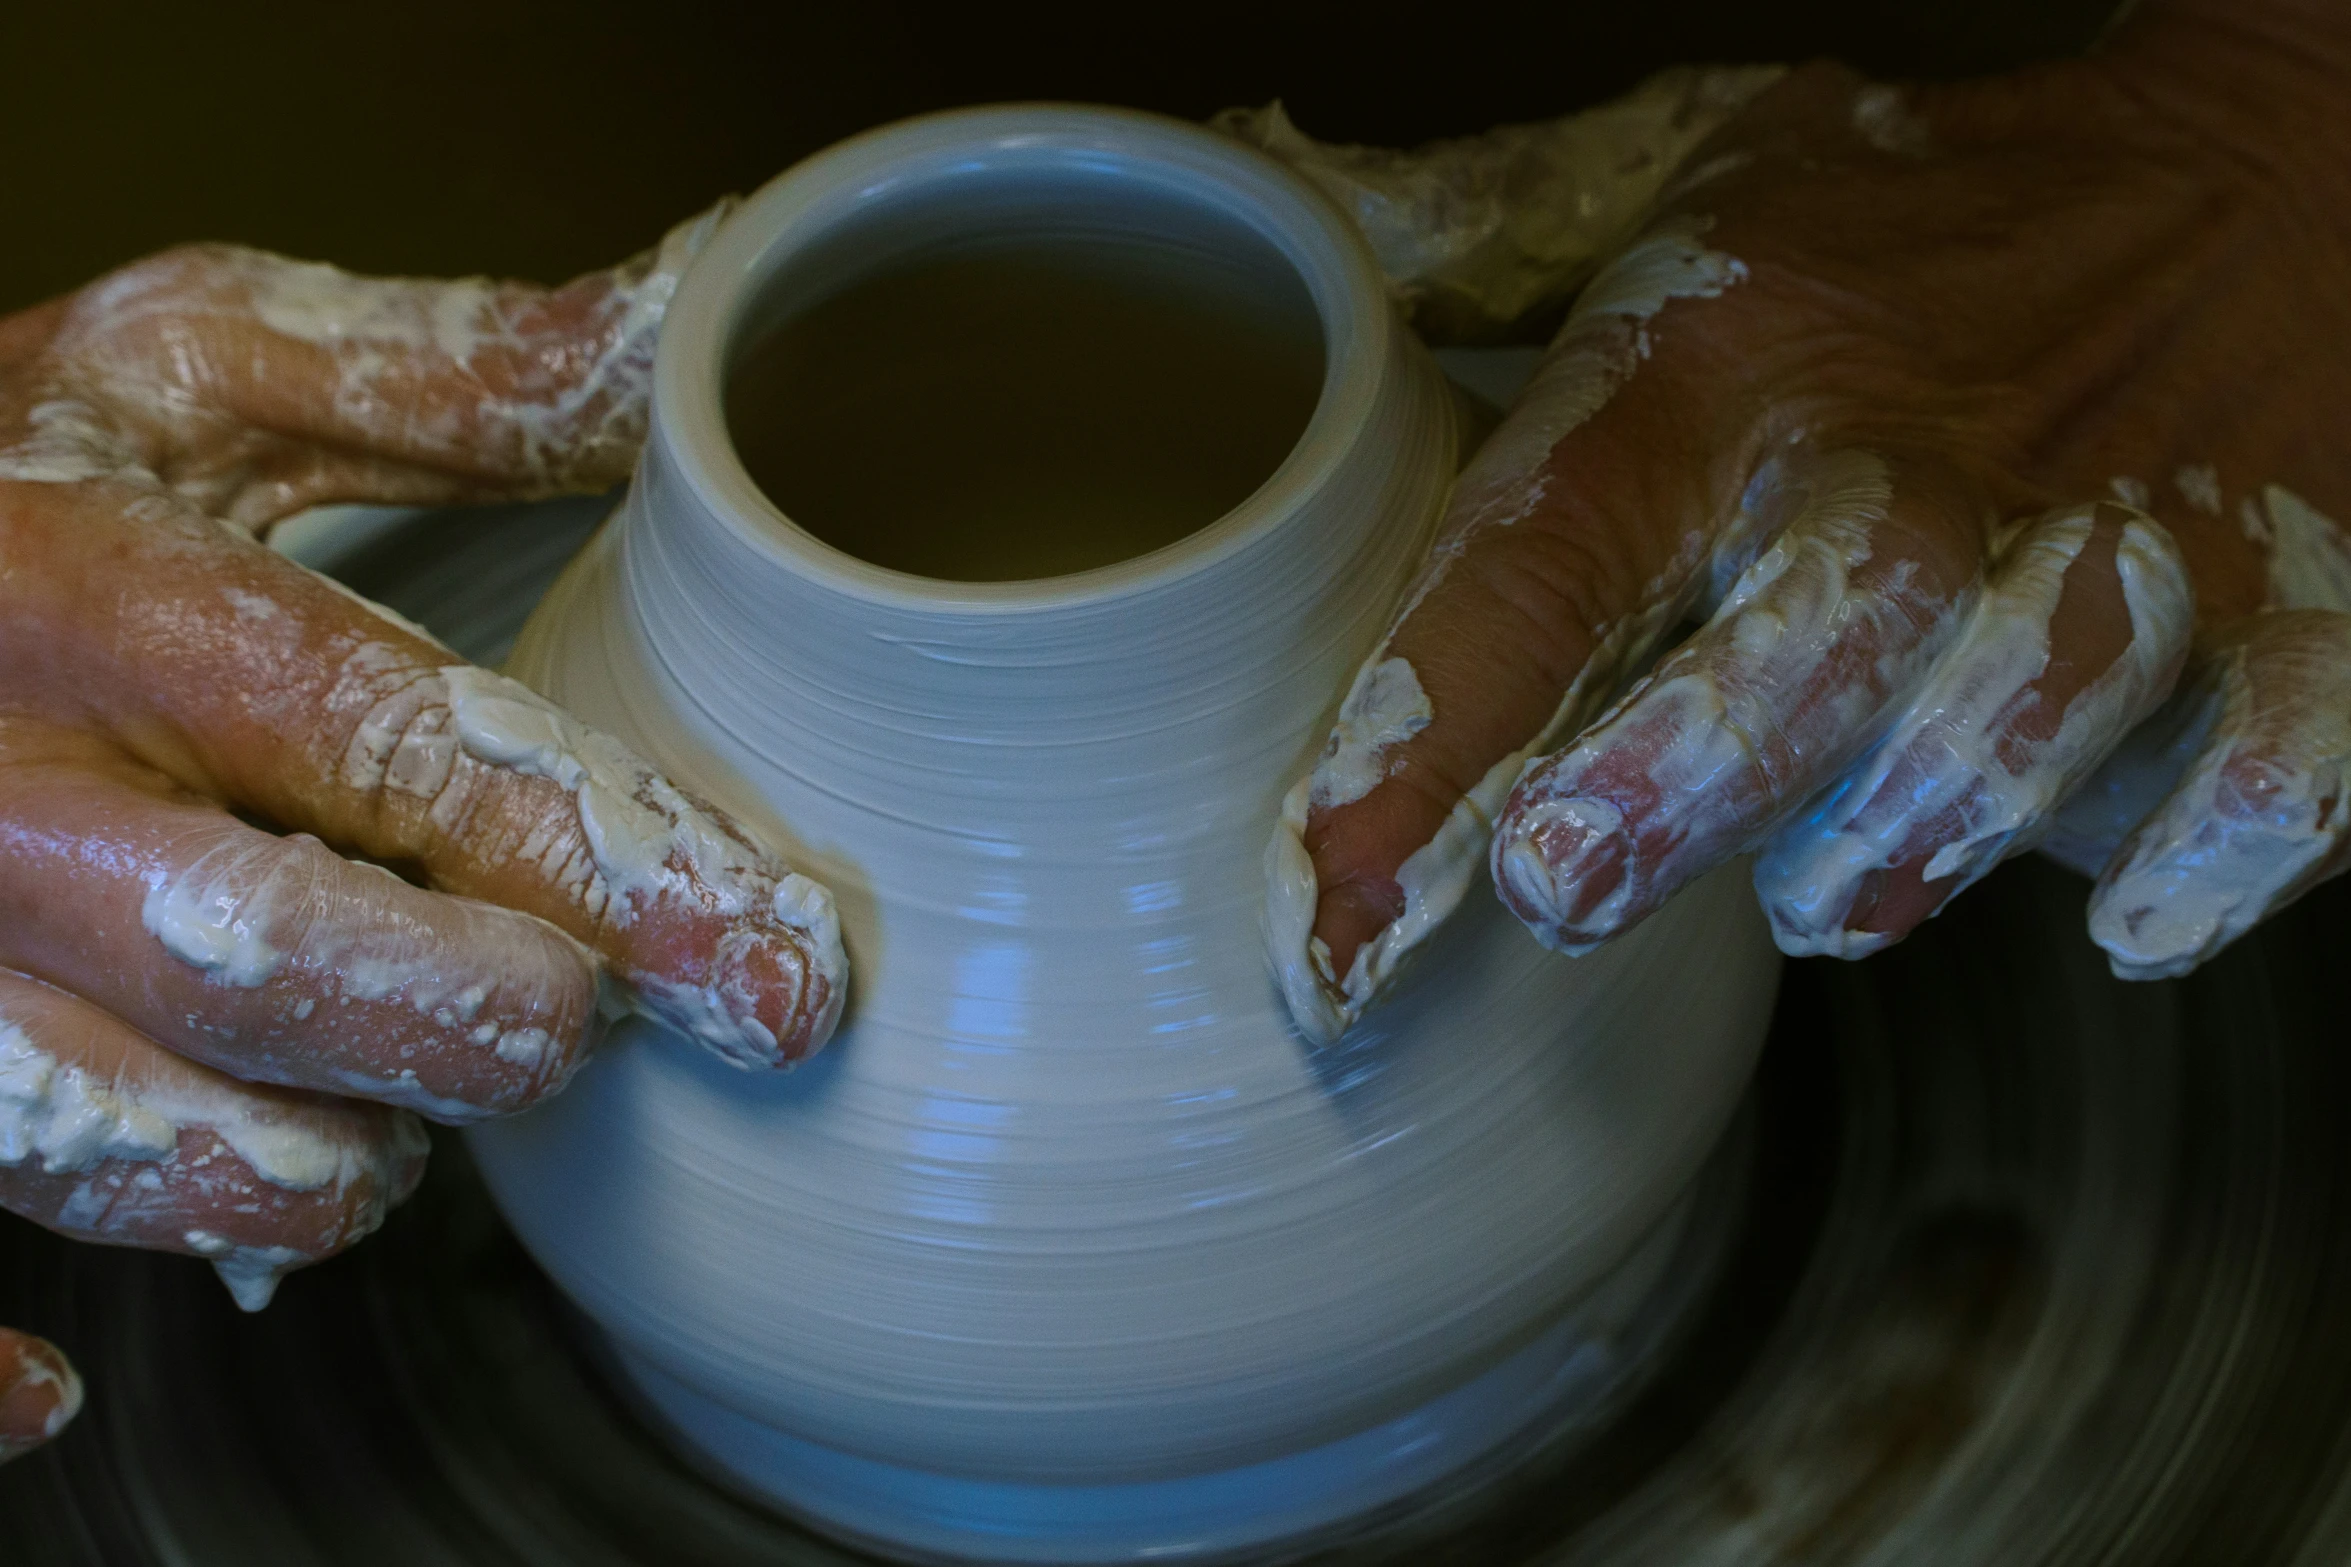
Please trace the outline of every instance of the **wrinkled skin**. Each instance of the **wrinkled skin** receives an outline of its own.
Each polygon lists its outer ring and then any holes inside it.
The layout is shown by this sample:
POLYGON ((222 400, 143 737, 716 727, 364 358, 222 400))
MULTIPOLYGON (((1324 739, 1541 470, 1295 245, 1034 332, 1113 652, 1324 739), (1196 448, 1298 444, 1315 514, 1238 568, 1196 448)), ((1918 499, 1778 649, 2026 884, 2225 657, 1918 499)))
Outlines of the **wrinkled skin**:
MULTIPOLYGON (((672 836, 666 860, 628 880, 600 861, 585 796, 544 767, 485 760, 456 743, 446 671, 456 656, 263 546, 270 523, 321 501, 447 503, 600 490, 626 477, 642 439, 654 335, 679 269, 716 219, 703 219, 641 259, 562 287, 359 280, 222 246, 169 252, 0 323, 0 1204, 75 1237, 207 1256, 252 1308, 285 1272, 356 1242, 416 1183, 426 1147, 414 1113, 449 1122, 515 1111, 562 1087, 589 1049, 606 977, 618 998, 726 1045, 736 1065, 785 1065, 820 1045, 840 1005, 839 950, 800 918, 824 899, 803 881, 783 908, 784 862, 614 748, 618 779, 672 836)), ((54 1347, 0 1330, 0 1458, 54 1433, 79 1405, 78 1384, 54 1347)))
POLYGON ((1321 980, 1336 1004, 1358 953, 1406 909, 1398 871, 1490 774, 1495 886, 1547 944, 1578 951, 1617 936, 1716 863, 1754 849, 1758 891, 1784 948, 1858 956, 1910 932, 2001 857, 2039 843, 2097 877, 2089 926, 2126 977, 2179 973, 2346 863, 2351 651, 2346 540, 2326 519, 2351 517, 2351 453, 2336 412, 2351 398, 2351 120, 2339 88, 2351 63, 2351 27, 2328 6, 2151 4, 2093 58, 1898 96, 1825 65, 1789 72, 1697 149, 1647 232, 1687 235, 1736 275, 1630 322, 1571 318, 1545 372, 1463 478, 1417 598, 1376 657, 1408 659, 1429 702, 1426 726, 1389 746, 1375 787, 1309 814, 1321 980), (1598 711, 1617 675, 1691 617, 1704 622, 1612 710, 1598 711), (1562 391, 1590 390, 1575 352, 1609 361, 1606 401, 1553 439, 1562 391), (1562 712, 1579 676, 1594 701, 1562 712))

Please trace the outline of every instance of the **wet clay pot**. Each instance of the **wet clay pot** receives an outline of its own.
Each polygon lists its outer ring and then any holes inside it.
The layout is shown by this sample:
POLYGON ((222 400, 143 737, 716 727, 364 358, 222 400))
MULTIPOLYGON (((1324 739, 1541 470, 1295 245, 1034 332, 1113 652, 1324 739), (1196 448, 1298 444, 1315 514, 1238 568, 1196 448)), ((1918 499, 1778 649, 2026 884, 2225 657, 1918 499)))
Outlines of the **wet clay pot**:
POLYGON ((1242 1551, 1316 1531, 1434 1487, 1618 1391, 1688 1281, 1696 1179, 1736 1107, 1768 1014, 1778 962, 1737 870, 1701 883, 1621 942, 1579 961, 1546 954, 1478 887, 1389 1002, 1325 1051, 1294 1033, 1261 952, 1262 853, 1286 787, 1310 766, 1346 680, 1376 640, 1426 542, 1460 451, 1454 399, 1347 220, 1266 160, 1194 127, 1123 113, 1021 107, 937 116, 857 138, 758 192, 693 265, 664 328, 649 445, 625 505, 537 613, 513 672, 775 837, 837 892, 855 978, 844 1026, 821 1057, 791 1075, 746 1075, 643 1023, 629 1023, 559 1101, 470 1135, 482 1169, 521 1239, 598 1325, 641 1401, 707 1469, 830 1530, 912 1555, 1089 1562, 1242 1551), (750 478, 728 435, 727 388, 746 344, 880 268, 1003 231, 1103 234, 1213 267, 1256 308, 1319 339, 1324 375, 1302 434, 1254 493, 1211 524, 1137 558, 1039 581, 941 581, 876 566, 796 525, 750 478))

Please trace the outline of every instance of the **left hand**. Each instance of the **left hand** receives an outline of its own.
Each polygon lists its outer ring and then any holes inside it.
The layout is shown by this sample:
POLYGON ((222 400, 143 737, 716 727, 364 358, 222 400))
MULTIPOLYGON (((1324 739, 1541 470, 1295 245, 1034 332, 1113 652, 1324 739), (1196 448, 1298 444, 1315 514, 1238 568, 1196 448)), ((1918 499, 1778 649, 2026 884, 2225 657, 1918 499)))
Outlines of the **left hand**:
MULTIPOLYGON (((587 1056, 602 983, 741 1067, 785 1066, 821 1046, 839 1012, 847 976, 827 893, 620 745, 260 543, 272 522, 323 501, 441 504, 603 490, 629 474, 645 431, 655 339, 670 294, 714 212, 640 258, 562 286, 368 279, 226 246, 169 251, 0 323, 0 1205, 72 1237, 208 1258, 248 1310, 260 1308, 283 1274, 363 1238, 417 1182, 427 1145, 414 1115, 454 1122, 520 1110, 561 1088, 587 1056)), ((77 1385, 54 1348, 0 1329, 0 1458, 70 1419, 77 1385)))

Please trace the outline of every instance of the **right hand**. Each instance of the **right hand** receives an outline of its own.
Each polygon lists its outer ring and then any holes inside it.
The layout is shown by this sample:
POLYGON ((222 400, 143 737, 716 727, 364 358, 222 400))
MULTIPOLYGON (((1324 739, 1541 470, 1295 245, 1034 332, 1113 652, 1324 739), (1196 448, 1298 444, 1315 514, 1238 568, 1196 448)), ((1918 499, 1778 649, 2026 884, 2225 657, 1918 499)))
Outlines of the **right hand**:
MULTIPOLYGON (((585 1058, 607 975, 619 996, 745 1068, 787 1065, 820 1047, 839 1012, 846 975, 828 894, 617 744, 258 542, 277 519, 329 500, 440 504, 602 490, 627 476, 643 436, 654 341, 670 291, 716 214, 676 231, 660 251, 562 287, 366 279, 224 246, 170 251, 0 324, 0 1205, 69 1236, 209 1258, 247 1309, 259 1309, 282 1275, 367 1235, 419 1178, 427 1143, 414 1116, 452 1122, 520 1110, 562 1087, 585 1058)), ((78 1402, 77 1382, 54 1347, 0 1330, 0 1457, 55 1432, 78 1402)))
MULTIPOLYGON (((2043 843, 2098 877, 2088 923, 2125 978, 2182 973, 2351 859, 2351 536, 2351 457, 2330 426, 2351 395, 2351 156, 2339 81, 2351 62, 2351 23, 2309 0, 2182 0, 2141 17, 2101 57, 1906 95, 1822 66, 1787 74, 1698 147, 1637 238, 1586 289, 1520 403, 1464 473, 1410 604, 1358 680, 1321 764, 1293 801, 1275 849, 1313 901, 1278 883, 1273 954, 1302 1027, 1327 1039, 1351 1024, 1487 858, 1504 901, 1548 946, 1580 952, 1627 931, 1696 877, 1752 847, 1761 902, 1786 950, 1858 957, 1903 937, 2005 856, 2043 843), (1687 615, 1705 622, 1609 711, 1601 709, 1687 615), (2187 666, 2191 683, 2160 729, 2125 743, 2187 666)), ((1358 152, 1329 160, 1350 178, 1444 188, 1442 165, 1514 156, 1538 129, 1432 148, 1417 168, 1358 152)), ((1572 191, 1513 185, 1487 173, 1474 190, 1572 211, 1572 191)))

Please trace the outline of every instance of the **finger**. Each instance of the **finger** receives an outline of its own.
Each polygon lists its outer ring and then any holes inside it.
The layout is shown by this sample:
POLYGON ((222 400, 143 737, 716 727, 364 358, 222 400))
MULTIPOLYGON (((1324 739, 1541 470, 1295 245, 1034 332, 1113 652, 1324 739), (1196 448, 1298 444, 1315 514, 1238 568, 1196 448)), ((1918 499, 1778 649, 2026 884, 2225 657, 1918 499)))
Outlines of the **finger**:
POLYGON ((467 665, 445 665, 432 671, 367 672, 368 702, 344 747, 333 823, 356 839, 418 860, 444 888, 541 915, 595 947, 646 1013, 742 1069, 790 1066, 821 1047, 837 1022, 846 992, 846 963, 831 894, 757 842, 727 816, 681 790, 619 742, 586 726, 517 682, 467 665))
POLYGON ((1529 767, 1497 823, 1491 862, 1498 894, 1540 940, 1561 951, 1585 951, 1635 925, 1693 879, 1742 850, 1846 768, 1878 735, 1954 634, 1976 595, 1980 502, 1945 469, 1849 451, 1828 457, 1801 514, 1740 580, 1715 618, 1571 747, 1529 767))
POLYGON ((0 972, 0 1206, 77 1239, 194 1255, 209 1259, 244 1309, 260 1310, 286 1272, 333 1254, 373 1231, 419 1180, 428 1146, 422 1128, 404 1111, 243 1084, 174 1055, 87 1002, 19 974, 0 972))
POLYGON ((839 1015, 847 972, 829 893, 610 738, 592 731, 515 683, 463 664, 439 644, 279 556, 198 518, 127 517, 93 486, 67 496, 73 526, 46 530, 47 570, 26 575, 0 647, 14 646, 21 690, 74 693, 126 748, 184 783, 279 825, 416 873, 435 888, 539 916, 591 947, 652 1015, 745 1067, 789 1064, 820 1046, 839 1015))
POLYGON ((1737 398, 1714 393, 1740 384, 1740 366, 1698 322, 1703 303, 1743 283, 1742 263, 1700 244, 1698 225, 1671 223, 1629 248, 1586 288, 1530 386, 1457 483, 1432 554, 1396 623, 1358 676, 1316 768, 1291 791, 1268 853, 1266 933, 1271 960, 1300 1029, 1317 1038, 1335 1038, 1387 982, 1400 962, 1457 904, 1482 852, 1489 824, 1525 756, 1578 727, 1691 601, 1726 529, 1759 531, 1758 520, 1719 499, 1739 496, 1752 445, 1737 398))
POLYGON ((74 991, 149 1037, 243 1079, 381 1099, 450 1121, 519 1109, 562 1086, 583 1058, 595 1014, 596 976, 587 956, 570 937, 526 914, 426 892, 377 867, 341 859, 312 837, 280 837, 249 827, 84 736, 21 719, 0 721, 0 963, 74 991))
POLYGON ((1988 585, 1956 639, 1885 739, 1817 803, 1778 831, 1755 867, 1755 883, 1781 949, 1793 955, 1863 956, 1901 938, 2003 859, 2032 845, 2053 811, 2167 695, 2186 653, 2194 617, 2193 592, 2170 536, 2145 515, 2102 503, 2051 513, 2022 530, 2000 550, 1988 585))
POLYGON ((2176 788, 2124 842, 2092 892, 2088 927, 2122 979, 2164 978, 2186 972, 2319 883, 2351 867, 2351 616, 2318 609, 2256 614, 2213 650, 2201 677, 2201 695, 2211 711, 2209 733, 2176 788))
POLYGON ((678 226, 657 249, 557 288, 513 282, 356 277, 331 267, 229 246, 187 246, 130 266, 75 296, 57 329, 44 371, 49 402, 81 401, 99 415, 98 449, 87 454, 102 471, 130 461, 212 513, 256 528, 310 505, 339 500, 420 503, 536 496, 608 487, 626 477, 644 435, 654 348, 662 316, 686 265, 718 225, 731 202, 678 226))
POLYGON ((58 1436, 79 1412, 83 1401, 83 1386, 71 1363, 55 1346, 42 1339, 0 1327, 0 1464, 35 1448, 58 1436))

